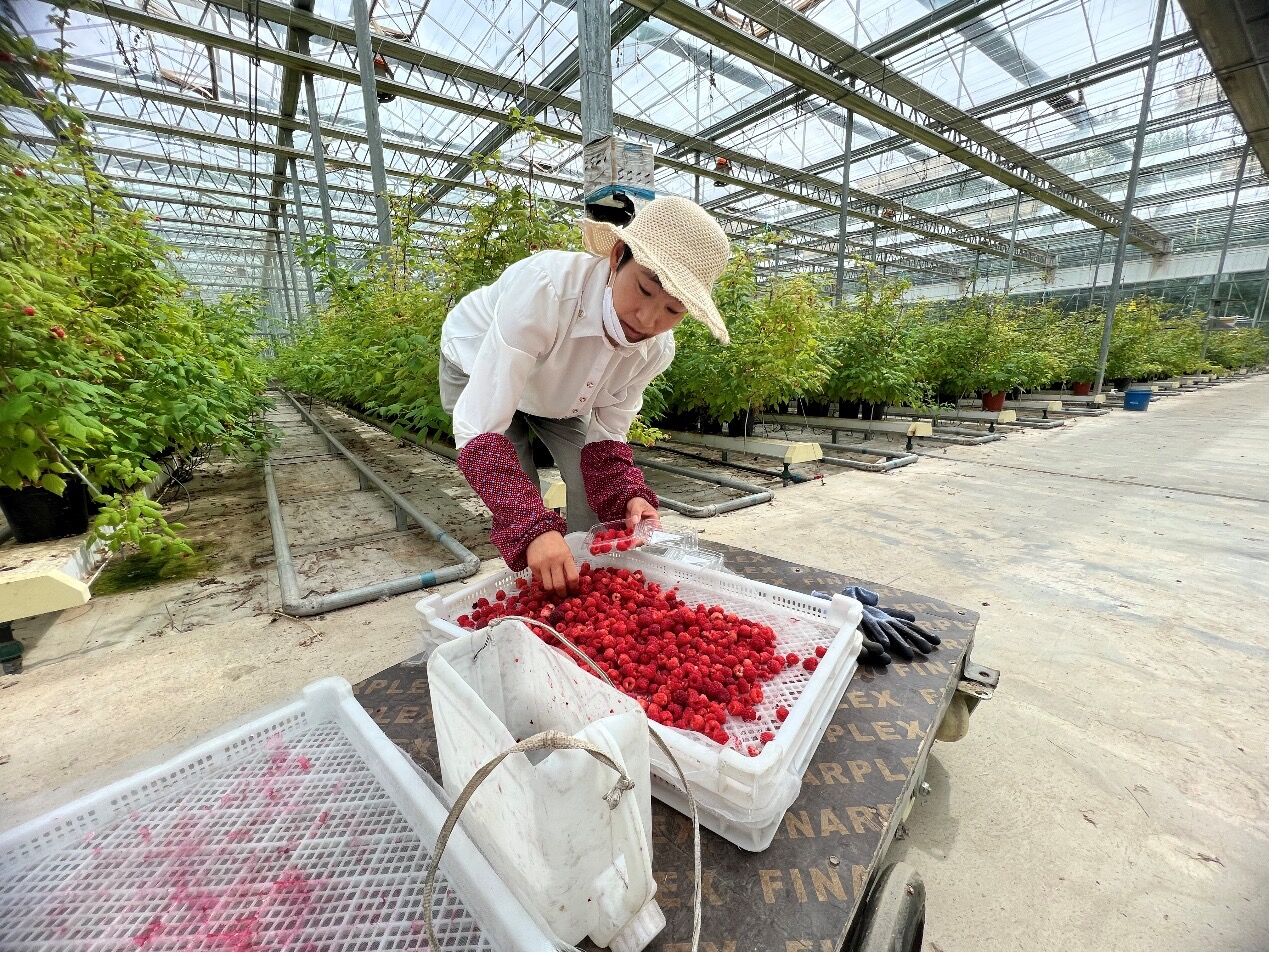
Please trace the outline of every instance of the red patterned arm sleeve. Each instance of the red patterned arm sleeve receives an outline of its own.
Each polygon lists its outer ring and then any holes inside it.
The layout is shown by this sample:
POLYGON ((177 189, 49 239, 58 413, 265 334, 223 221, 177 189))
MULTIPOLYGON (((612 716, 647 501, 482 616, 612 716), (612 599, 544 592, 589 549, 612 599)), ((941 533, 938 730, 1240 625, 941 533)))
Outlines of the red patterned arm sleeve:
POLYGON ((625 517, 627 504, 632 498, 642 498, 658 509, 658 498, 646 483, 642 471, 634 463, 631 450, 626 443, 613 440, 589 442, 582 449, 580 463, 583 481, 589 505, 601 521, 615 521, 625 517))
POLYGON ((508 566, 516 572, 527 568, 526 550, 535 538, 549 531, 567 532, 567 524, 560 516, 546 508, 538 490, 522 468, 514 445, 505 435, 484 433, 467 442, 459 453, 458 465, 466 479, 493 514, 491 540, 508 566))

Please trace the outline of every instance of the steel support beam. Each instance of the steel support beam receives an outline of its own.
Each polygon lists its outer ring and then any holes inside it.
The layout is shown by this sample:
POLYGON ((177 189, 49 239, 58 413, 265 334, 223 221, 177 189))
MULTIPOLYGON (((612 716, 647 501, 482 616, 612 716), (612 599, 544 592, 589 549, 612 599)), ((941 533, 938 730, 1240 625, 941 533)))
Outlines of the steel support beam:
MULTIPOLYGON (((631 0, 633 5, 811 91, 973 168, 1109 232, 1120 227, 1117 208, 967 114, 945 103, 776 0, 734 0, 731 7, 816 56, 823 64, 822 70, 783 53, 699 10, 685 0, 631 0), (849 76, 857 82, 852 86, 828 72, 849 76)), ((1149 251, 1159 253, 1166 249, 1167 238, 1140 222, 1133 239, 1149 251)))
MULTIPOLYGON (((87 10, 136 26, 226 48, 303 73, 307 71, 357 84, 362 80, 356 72, 324 60, 254 44, 244 39, 226 37, 189 22, 157 16, 110 0, 87 0, 87 10)), ((792 179, 796 189, 813 187, 813 196, 737 179, 738 183, 799 203, 838 210, 839 184, 735 151, 721 152, 721 146, 636 118, 616 114, 615 121, 622 128, 726 156, 751 175, 768 174, 792 179)), ((1004 256, 1008 245, 1000 236, 942 217, 915 210, 898 211, 894 203, 882 203, 879 197, 855 191, 857 201, 850 214, 858 218, 1004 256)), ((517 83, 490 71, 433 54, 399 41, 378 37, 377 47, 383 55, 503 92, 517 83)), ((347 44, 358 42, 349 26, 307 14, 271 0, 218 0, 219 5, 260 16, 347 44)), ((390 80, 378 80, 378 89, 507 125, 508 118, 502 113, 390 80)), ((581 106, 576 100, 532 84, 522 84, 526 97, 577 117, 581 106)), ((658 155, 657 164, 694 175, 718 177, 714 173, 658 155)), ((570 141, 579 134, 573 131, 541 124, 544 131, 570 141)), ((1036 265, 1046 266, 1047 257, 1040 253, 1036 265)), ((1018 251, 1023 258, 1036 256, 1028 249, 1018 251)))
MULTIPOLYGON (((256 149, 281 155, 290 159, 305 156, 304 151, 268 143, 258 143, 221 134, 167 127, 153 122, 136 120, 98 111, 89 111, 92 121, 102 125, 110 125, 162 135, 173 134, 196 141, 243 149, 256 149)), ((949 275, 954 267, 934 258, 907 255, 875 258, 867 245, 859 245, 859 252, 885 264, 894 263, 909 269, 944 276, 949 275)), ((391 150, 420 155, 436 152, 410 144, 393 141, 384 141, 391 150)), ((202 109, 203 100, 165 93, 166 101, 183 101, 179 105, 193 109, 202 109)), ((119 151, 120 155, 125 155, 146 161, 171 162, 170 158, 134 151, 119 151)), ((329 161, 338 168, 369 170, 368 164, 333 158, 329 161)), ((935 217, 933 226, 924 234, 930 238, 946 238, 941 220, 935 217)), ((325 135, 362 141, 358 134, 324 127, 325 135)), ((459 186, 483 191, 483 186, 452 181, 443 181, 444 192, 459 186)), ((578 189, 575 181, 539 175, 541 182, 559 183, 578 189)), ((215 112, 241 114, 241 119, 249 120, 248 112, 237 107, 223 107, 215 112)), ((777 196, 797 202, 806 201, 804 197, 777 190, 771 190, 777 196)), ((329 184, 329 190, 352 192, 369 196, 374 193, 329 184)), ((412 178, 415 174, 390 167, 388 175, 412 178)), ((994 233, 986 233, 977 241, 994 243, 1000 240, 994 233)), ((468 208, 454 203, 437 202, 436 205, 451 208, 468 208)), ((220 173, 234 172, 223 167, 205 167, 220 173)), ((826 210, 834 210, 836 206, 826 203, 819 206, 826 210)), ((521 174, 519 170, 503 167, 509 174, 521 174)), ((819 240, 832 238, 807 234, 819 240)), ((883 218, 874 217, 873 221, 886 222, 883 218)), ((241 171, 244 176, 254 175, 249 171, 241 171)), ((726 218, 741 218, 731 214, 725 214, 726 218)), ((1047 267, 1048 261, 1034 263, 1047 267)), ((276 118, 271 118, 271 122, 281 122, 276 118)), ((726 177, 741 183, 746 181, 726 177)), ((196 162, 192 168, 201 168, 196 162)), ((304 124, 295 123, 297 129, 304 124)))
MULTIPOLYGON (((275 212, 270 208, 256 209, 245 206, 206 202, 182 196, 167 196, 133 190, 117 189, 116 192, 123 197, 143 202, 165 205, 214 210, 222 213, 247 216, 268 217, 273 221, 276 217, 275 212)), ((337 224, 363 229, 374 230, 375 222, 364 222, 336 219, 337 224)), ((269 197, 259 196, 255 198, 259 202, 270 202, 269 197)), ((192 225, 209 225, 213 223, 192 220, 192 225)))
MULTIPOLYGON (((277 227, 281 218, 286 227, 287 206, 285 182, 289 159, 294 160, 296 156, 286 156, 276 152, 273 158, 273 178, 270 184, 270 203, 271 225, 277 227)), ((281 79, 279 106, 280 121, 294 121, 301 85, 301 72, 293 68, 284 68, 281 79)), ((289 28, 285 40, 288 51, 301 53, 306 38, 302 32, 289 28)), ((292 147, 292 130, 288 126, 280 125, 277 133, 279 145, 288 149, 292 147)), ((291 0, 297 9, 306 10, 311 9, 313 0, 291 0)), ((260 38, 261 23, 253 21, 254 41, 260 38)), ((292 256, 291 239, 288 239, 288 256, 292 256)), ((292 274, 294 298, 296 293, 294 269, 292 274)), ((296 318, 300 317, 299 298, 296 318)))
POLYGON ((285 262, 283 250, 277 230, 272 237, 280 274, 281 294, 287 314, 287 323, 290 335, 296 324, 296 315, 299 310, 299 299, 297 303, 297 312, 293 312, 293 305, 290 299, 290 290, 288 278, 288 270, 285 262))
MULTIPOLYGON (((167 136, 275 155, 287 159, 305 159, 309 154, 305 151, 268 142, 259 142, 220 134, 169 126, 91 110, 83 112, 86 117, 96 124, 152 133, 157 136, 167 136)), ((350 169, 368 172, 373 168, 370 164, 347 159, 329 158, 329 165, 338 169, 350 169)), ((386 175, 414 181, 419 174, 413 171, 387 167, 386 175)), ((455 182, 453 187, 470 189, 481 192, 492 192, 490 188, 480 184, 455 182)), ((286 169, 280 173, 269 177, 270 181, 280 185, 286 181, 286 169)), ((578 189, 578 184, 569 180, 560 180, 571 188, 578 189)), ((163 157, 155 156, 155 161, 164 161, 163 157)), ((329 185, 332 190, 343 188, 329 185)), ((555 200, 560 203, 566 200, 555 200)))
MULTIPOLYGON (((128 109, 118 98, 126 96, 167 103, 191 110, 211 113, 251 124, 266 123, 279 129, 279 143, 255 142, 221 134, 167 127, 97 110, 88 110, 86 116, 95 122, 122 126, 128 123, 143 124, 127 127, 152 131, 161 129, 169 133, 206 142, 292 157, 312 156, 313 150, 307 153, 290 145, 282 142, 285 132, 311 129, 310 124, 279 116, 262 116, 245 107, 210 103, 199 98, 174 94, 141 85, 123 89, 107 80, 82 74, 76 76, 76 84, 102 89, 114 94, 121 109, 128 109)), ((387 139, 382 136, 382 147, 392 152, 431 160, 458 161, 463 154, 426 147, 403 140, 387 139)), ((348 129, 320 124, 318 128, 320 136, 367 146, 367 141, 363 134, 348 129)), ((578 183, 572 179, 537 174, 538 181, 573 189, 578 188, 578 183)), ((350 167, 370 170, 371 166, 333 157, 325 159, 325 167, 329 164, 338 169, 350 167)), ((525 176, 525 170, 505 164, 496 164, 496 170, 510 175, 525 176)), ((387 166, 388 175, 418 176, 417 170, 399 170, 387 166)), ((461 181, 437 176, 440 183, 450 183, 448 191, 461 181)), ((329 184, 331 191, 340 188, 329 184)), ((374 191, 367 191, 367 195, 374 196, 374 191)))
POLYGON ((612 134, 614 126, 612 99, 611 52, 611 29, 608 0, 576 0, 577 28, 577 43, 580 77, 582 142, 584 146, 612 134))
POLYGON ((1268 134, 1269 95, 1268 84, 1269 4, 1258 0, 1180 0, 1180 6, 1192 28, 1200 37, 1214 75, 1224 91, 1246 133, 1262 167, 1269 172, 1268 134))
POLYGON ((1092 285, 1090 286, 1087 306, 1090 308, 1093 306, 1100 270, 1103 249, 1107 233, 1102 232, 1100 236, 1093 273, 1092 285))
MULTIPOLYGON (((1134 123, 1124 127, 1105 130, 1087 137, 1071 140, 1041 149, 1036 153, 1040 158, 1049 161, 1068 158, 1091 150, 1104 149, 1113 144, 1125 142, 1136 135, 1138 126, 1134 123)), ((1230 114, 1230 109, 1223 101, 1155 118, 1147 124, 1147 134, 1169 131, 1184 126, 1205 123, 1230 114)), ((892 198, 924 193, 936 193, 942 190, 961 187, 974 180, 975 176, 961 172, 887 190, 884 194, 892 198)))
MULTIPOLYGON (((1144 68, 1149 46, 1104 61, 1030 88, 1017 91, 969 110, 971 116, 984 120, 1081 89, 1144 68)), ((1070 154, 1072 144, 1088 143, 1083 148, 1121 145, 1133 132, 1117 135, 1112 131, 1068 143, 1056 149, 1036 151, 1039 158, 1048 159, 1070 154)), ((856 164, 889 152, 905 150, 911 141, 907 136, 895 136, 874 141, 856 149, 850 159, 856 164)), ((886 195, 896 198, 915 192, 926 192, 980 178, 978 172, 963 171, 946 176, 927 180, 916 188, 886 191, 886 195)), ((1164 41, 1160 53, 1160 61, 1187 53, 1197 48, 1197 40, 1192 33, 1186 32, 1164 41)), ((807 166, 805 172, 815 174, 829 173, 842 164, 842 159, 837 157, 807 166)), ((752 192, 736 192, 707 205, 730 204, 751 196, 752 192)), ((726 135, 719 126, 703 131, 705 136, 726 135)))
POLYGON ((1003 6, 1008 0, 950 0, 946 4, 882 37, 872 43, 865 51, 883 61, 894 57, 912 48, 949 32, 956 31, 985 14, 1003 6))
POLYGON ((392 241, 392 231, 388 201, 388 187, 380 127, 377 85, 370 31, 370 17, 365 0, 351 0, 351 15, 354 21, 364 112, 364 118, 374 190, 376 194, 377 222, 379 241, 382 246, 388 248, 392 241))
MULTIPOLYGON (((1126 287, 1193 279, 1205 279, 1211 282, 1219 263, 1219 249, 1198 252, 1174 253, 1164 257, 1145 257, 1127 260, 1123 268, 1122 283, 1126 287)), ((1043 273, 1016 273, 1013 296, 1051 295, 1055 293, 1072 292, 1081 304, 1086 304, 1093 285, 1094 271, 1092 265, 1086 263, 1059 269, 1046 277, 1043 273)), ((1247 274, 1260 272, 1266 267, 1268 247, 1264 245, 1249 245, 1237 246, 1232 243, 1227 255, 1226 268, 1230 274, 1247 274)), ((912 286, 905 294, 906 301, 943 301, 959 297, 962 293, 960 283, 955 280, 938 283, 912 286)), ((1108 262, 1097 266, 1097 288, 1110 284, 1112 264, 1108 262)))
MULTIPOLYGON (((1140 174, 1145 177, 1167 178, 1172 174, 1186 174, 1199 171, 1200 167, 1214 168, 1219 164, 1225 164, 1240 157, 1243 147, 1236 147, 1202 155, 1191 155, 1150 166, 1144 166, 1140 174)), ((993 199, 973 199, 970 204, 949 207, 952 215, 969 216, 984 213, 1003 205, 1008 197, 998 195, 993 199)), ((1100 176, 1088 180, 1088 184, 1092 189, 1122 188, 1126 181, 1127 170, 1100 176)), ((1024 226, 1060 221, 1067 218, 1050 209, 1045 214, 1024 221, 1024 226)))
POLYGON ((1212 282, 1203 337, 1202 354, 1206 357, 1208 340, 1211 330, 1211 321, 1216 315, 1216 311, 1219 304, 1219 290, 1225 265, 1238 204, 1239 194, 1243 186, 1243 180, 1250 150, 1244 149, 1235 183, 1233 200, 1230 206, 1216 271, 1212 282))
MULTIPOLYGON (((952 0, 938 12, 927 14, 866 46, 863 51, 884 60, 900 54, 962 24, 988 10, 1002 5, 1008 0, 952 0)), ((703 131, 701 135, 712 140, 720 139, 746 128, 785 109, 798 107, 809 99, 810 93, 797 86, 788 86, 751 104, 703 131)), ((841 112, 831 107, 814 109, 815 114, 832 122, 840 122, 841 112)), ((909 142, 899 137, 898 151, 907 151, 909 142)), ((923 159, 926 155, 917 150, 912 158, 923 159)), ((830 166, 819 171, 829 171, 830 166)))
MULTIPOLYGON (((563 92, 571 87, 580 77, 580 51, 578 45, 568 53, 561 63, 550 72, 541 85, 548 89, 563 92)), ((626 4, 621 4, 611 20, 610 51, 647 19, 647 15, 626 4)), ((498 149, 514 135, 511 127, 501 124, 493 127, 473 148, 472 154, 487 156, 498 149)), ((427 197, 414 210, 418 215, 438 202, 448 190, 443 184, 432 186, 427 197)), ((465 159, 456 163, 447 174, 451 179, 464 179, 472 169, 472 159, 465 159)), ((526 98, 519 101, 517 108, 523 113, 533 118, 538 116, 543 108, 542 103, 526 98)), ((699 180, 696 176, 695 185, 697 191, 699 180)), ((606 60, 609 64, 609 49, 606 60)))
MULTIPOLYGON (((293 206, 297 224, 298 240, 307 257, 303 264, 308 303, 312 311, 316 307, 315 286, 311 265, 308 259, 310 250, 307 241, 304 210, 302 200, 300 183, 295 160, 289 160, 289 167, 293 198, 293 206)), ((284 218, 286 224, 286 214, 284 218)))
POLYGON ((335 236, 332 221, 332 209, 330 201, 327 181, 325 156, 314 85, 313 76, 308 73, 302 78, 306 95, 307 113, 313 162, 315 169, 315 183, 319 196, 324 233, 329 242, 334 241, 335 236))
MULTIPOLYGON (((166 182, 130 177, 126 184, 134 187, 143 186, 182 190, 201 194, 264 202, 268 201, 268 197, 240 191, 182 182, 166 182)), ((186 201, 185 197, 133 190, 126 191, 130 197, 158 202, 181 203, 186 201)), ((337 206, 334 211, 361 216, 375 216, 375 210, 355 207, 337 206)), ((461 224, 463 220, 421 219, 420 223, 445 228, 454 227, 461 224)), ((332 223, 365 228, 374 224, 348 219, 333 219, 332 223)), ((227 210, 257 213, 253 208, 236 206, 232 207, 223 206, 209 208, 222 208, 227 210)), ((302 205, 311 209, 320 209, 318 202, 302 197, 302 205)))
MULTIPOLYGON (((1228 108, 1223 102, 1197 110, 1190 110, 1150 120, 1145 130, 1147 136, 1185 126, 1206 123, 1229 112, 1228 108)), ((1096 137, 1041 152, 1040 156, 1064 155, 1091 147, 1094 139, 1124 141, 1135 137, 1138 128, 1135 124, 1116 130, 1105 132, 1096 137)), ((1237 157, 1237 150, 1227 149, 1203 156, 1197 155, 1168 162, 1153 169, 1168 171, 1204 161, 1223 162, 1237 157)), ((960 216, 975 215, 1001 205, 1008 200, 1006 196, 996 195, 994 199, 972 199, 970 205, 951 207, 950 214, 960 216)), ((1090 187, 1096 189, 1112 186, 1123 186, 1127 179, 1127 170, 1094 178, 1088 182, 1090 187)), ((1047 215, 1030 217, 1024 225, 1028 226, 1065 221, 1070 217, 1054 212, 1047 215)), ((783 228, 796 224, 808 224, 820 218, 820 214, 814 213, 779 221, 778 225, 783 228)), ((906 239, 896 244, 896 249, 915 244, 916 240, 906 239)), ((850 235, 861 239, 870 233, 867 229, 850 235)))
POLYGON ((833 304, 837 309, 841 305, 845 284, 849 194, 850 190, 853 117, 847 110, 846 115, 844 146, 844 165, 842 182, 841 205, 837 242, 838 252, 833 304))
MULTIPOLYGON (((141 167, 149 164, 194 171, 198 173, 251 180, 256 174, 251 170, 206 164, 163 155, 97 145, 92 150, 110 158, 134 161, 141 167)), ((916 256, 889 250, 873 252, 871 246, 850 243, 856 257, 912 271, 948 278, 958 278, 961 274, 960 267, 937 258, 916 256)), ((161 182, 130 177, 129 183, 209 192, 213 194, 265 201, 266 197, 245 192, 204 186, 186 181, 161 182)), ((792 248, 822 253, 835 248, 836 240, 831 236, 795 229, 788 231, 805 239, 805 243, 784 243, 792 248)), ((727 232, 737 237, 765 224, 760 220, 735 214, 721 217, 727 232)), ((137 198, 157 202, 188 204, 182 198, 150 193, 137 193, 137 198)), ((372 192, 345 186, 329 185, 331 191, 370 197, 372 192)), ((373 210, 338 206, 338 210, 362 215, 375 215, 373 210)), ((455 222, 424 219, 420 222, 445 228, 455 226, 455 222)), ((369 224, 337 219, 335 224, 366 228, 369 224)), ((338 233, 338 238, 343 244, 367 242, 338 233)), ((438 206, 463 211, 468 209, 466 205, 442 202, 438 206)), ((144 123, 145 130, 161 134, 168 128, 144 123)), ((226 145, 251 144, 247 141, 216 137, 226 145)), ((23 137, 51 146, 54 141, 41 137, 23 137)), ((190 226, 199 227, 212 224, 190 221, 190 226)), ((366 165, 345 163, 353 168, 367 169, 366 165)), ((261 174, 263 180, 272 182, 273 176, 261 174)), ((207 207, 221 209, 225 206, 207 207)), ((472 186, 481 191, 483 187, 472 186)))
POLYGON ((1129 235, 1147 123, 1153 91, 1154 80, 1158 59, 1158 46, 1161 40, 1168 0, 1158 0, 1150 57, 1148 63, 1137 135, 1134 143, 1124 204, 1124 220, 1118 236, 1112 273, 1111 287, 1107 298, 1105 322, 1099 355, 1095 384, 1096 393, 1101 395, 1109 352, 1115 310, 1118 302, 1123 267, 1129 235))
POLYGON ((1022 194, 1018 192, 1015 197, 1010 246, 1010 253, 1008 257, 1004 285, 1005 295, 1009 292, 1013 272, 1014 254, 1018 231, 1020 206, 1022 194))
MULTIPOLYGON (((293 245, 289 223, 289 217, 285 211, 279 216, 283 230, 283 241, 285 245, 293 302, 298 325, 305 314, 301 307, 300 293, 296 279, 297 271, 293 245)), ((278 242, 280 237, 276 232, 275 237, 278 242)))

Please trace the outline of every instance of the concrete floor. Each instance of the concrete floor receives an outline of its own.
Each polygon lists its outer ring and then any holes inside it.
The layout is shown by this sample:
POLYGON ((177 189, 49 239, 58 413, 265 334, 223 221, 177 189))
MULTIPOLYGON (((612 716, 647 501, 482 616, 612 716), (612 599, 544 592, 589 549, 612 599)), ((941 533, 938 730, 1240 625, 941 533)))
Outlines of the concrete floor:
MULTIPOLYGON (((996 699, 979 709, 965 741, 936 745, 927 775, 933 791, 916 807, 894 852, 920 869, 929 887, 927 949, 1268 949, 1268 379, 1264 377, 1161 400, 1146 414, 1118 412, 1051 431, 1022 431, 997 444, 936 450, 918 464, 887 475, 843 472, 777 493, 775 503, 692 525, 707 536, 942 598, 980 611, 976 658, 1004 672, 996 699)), ((196 532, 201 516, 228 547, 214 584, 181 583, 103 599, 27 628, 27 671, 0 681, 0 706, 6 718, 0 785, 7 823, 15 823, 105 779, 154 748, 176 749, 192 738, 330 673, 357 681, 416 651, 415 594, 300 622, 269 614, 278 601, 258 479, 225 465, 201 479, 187 524, 196 532)), ((297 535, 313 543, 316 574, 342 553, 322 550, 322 509, 298 508, 297 535)), ((435 460, 412 468, 423 501, 438 482, 435 460)), ((411 560, 401 542, 364 562, 411 560)), ((403 449, 366 432, 367 443, 402 457, 403 449)), ((331 480, 321 469, 300 468, 296 479, 331 480)), ((463 490, 444 488, 463 508, 463 490)))

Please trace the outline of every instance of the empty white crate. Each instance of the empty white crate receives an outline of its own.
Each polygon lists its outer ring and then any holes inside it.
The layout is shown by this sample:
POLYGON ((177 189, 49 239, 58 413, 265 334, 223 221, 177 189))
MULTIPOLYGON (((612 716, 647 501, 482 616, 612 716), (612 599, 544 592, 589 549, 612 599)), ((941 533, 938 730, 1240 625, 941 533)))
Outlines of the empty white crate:
MULTIPOLYGON (((446 810, 408 761, 358 705, 347 682, 333 677, 307 686, 299 699, 0 836, 0 950, 419 950, 429 947, 422 898, 424 873, 446 810)), ((442 948, 460 951, 553 949, 554 943, 516 901, 460 828, 451 836, 429 910, 442 948)))
MULTIPOLYGON (((566 537, 578 561, 643 571, 647 579, 665 588, 678 587, 680 597, 690 604, 720 605, 727 611, 767 625, 776 632, 776 653, 813 657, 815 646, 826 646, 826 654, 814 672, 789 667, 765 683, 765 705, 756 722, 730 717, 724 725, 731 742, 722 746, 702 735, 650 722, 678 759, 698 803, 703 824, 745 850, 760 851, 769 845, 783 816, 799 794, 802 777, 823 734, 856 669, 862 638, 857 629, 863 611, 859 602, 840 594, 830 602, 726 573, 677 563, 640 550, 589 556, 582 532, 566 537), (754 758, 747 755, 747 746, 760 744, 760 735, 767 730, 776 735, 754 758), (789 717, 781 724, 772 716, 779 705, 789 708, 789 717)), ((432 633, 422 641, 427 651, 443 642, 469 633, 454 622, 482 596, 492 600, 497 589, 512 590, 516 574, 506 569, 449 594, 428 596, 416 605, 432 633)), ((686 813, 689 806, 667 757, 656 747, 651 749, 652 795, 686 813)))

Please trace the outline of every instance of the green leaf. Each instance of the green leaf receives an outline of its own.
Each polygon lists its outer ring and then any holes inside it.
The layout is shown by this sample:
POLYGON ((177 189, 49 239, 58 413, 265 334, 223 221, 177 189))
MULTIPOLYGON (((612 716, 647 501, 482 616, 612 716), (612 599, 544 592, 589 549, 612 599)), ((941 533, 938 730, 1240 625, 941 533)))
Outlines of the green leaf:
POLYGON ((40 485, 46 490, 58 495, 62 494, 66 487, 66 482, 56 474, 46 473, 40 477, 40 485))
POLYGON ((62 432, 76 439, 83 440, 87 439, 88 435, 87 431, 81 423, 69 414, 64 414, 57 419, 62 432))
POLYGON ((37 459, 31 450, 26 448, 20 448, 10 454, 8 465, 14 471, 24 476, 34 483, 40 476, 37 459))

